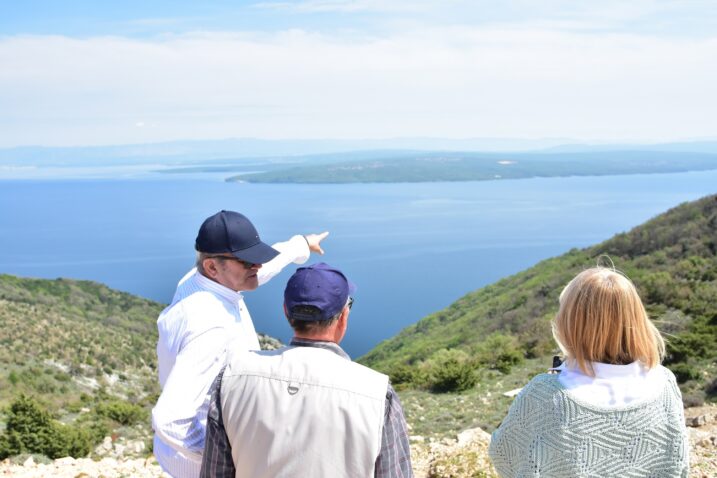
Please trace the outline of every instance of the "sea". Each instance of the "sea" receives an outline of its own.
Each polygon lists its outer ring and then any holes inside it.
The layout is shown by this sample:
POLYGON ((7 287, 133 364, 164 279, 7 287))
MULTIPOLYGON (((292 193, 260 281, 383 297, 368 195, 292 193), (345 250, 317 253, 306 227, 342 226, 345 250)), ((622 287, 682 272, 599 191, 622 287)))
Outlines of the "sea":
MULTIPOLYGON (((229 183, 217 174, 177 175, 159 174, 122 178, 0 180, 0 272, 28 277, 88 279, 166 304, 171 300, 177 281, 193 266, 195 233, 204 218, 222 209, 240 211, 252 219, 265 243, 285 240, 295 234, 329 231, 324 256, 312 256, 310 262, 324 261, 340 269, 358 286, 343 347, 355 358, 429 314, 442 309, 469 292, 526 269, 547 258, 601 242, 679 204, 717 192, 717 171, 669 174, 551 178, 465 182, 318 185, 229 183)), ((283 287, 296 266, 291 266, 269 283, 245 295, 257 330, 287 341, 292 333, 282 314, 283 287)))

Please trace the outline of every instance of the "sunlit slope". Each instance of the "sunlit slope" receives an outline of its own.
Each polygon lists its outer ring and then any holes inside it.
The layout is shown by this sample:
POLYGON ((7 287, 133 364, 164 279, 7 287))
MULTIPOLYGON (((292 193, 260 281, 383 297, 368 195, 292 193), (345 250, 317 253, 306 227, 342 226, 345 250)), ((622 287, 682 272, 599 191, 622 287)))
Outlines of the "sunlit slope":
POLYGON ((77 393, 90 393, 102 387, 137 396, 146 396, 156 391, 156 317, 163 306, 155 302, 111 289, 103 285, 87 281, 29 279, 0 274, 0 371, 0 404, 20 392, 43 396, 48 401, 60 405, 77 397, 77 393))
POLYGON ((441 349, 459 348, 473 354, 479 348, 485 355, 485 346, 479 346, 492 333, 515 337, 521 352, 526 358, 547 356, 556 351, 551 335, 550 322, 557 310, 558 296, 565 284, 578 272, 597 263, 610 263, 600 256, 606 255, 635 282, 653 320, 669 340, 667 363, 684 383, 689 382, 710 396, 715 395, 715 362, 717 358, 717 196, 713 195, 676 207, 633 229, 595 246, 580 250, 574 249, 561 256, 546 260, 525 271, 466 295, 447 308, 431 315, 408 327, 395 337, 385 341, 361 358, 362 362, 392 375, 399 382, 406 370, 414 367, 441 349))

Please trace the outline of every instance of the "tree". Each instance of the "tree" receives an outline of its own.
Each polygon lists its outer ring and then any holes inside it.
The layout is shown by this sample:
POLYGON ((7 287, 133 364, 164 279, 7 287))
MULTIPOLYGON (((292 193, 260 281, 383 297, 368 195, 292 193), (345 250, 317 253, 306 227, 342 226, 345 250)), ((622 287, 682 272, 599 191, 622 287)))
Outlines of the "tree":
POLYGON ((12 402, 6 414, 7 419, 5 432, 0 437, 0 459, 4 459, 10 456, 22 453, 37 453, 45 455, 52 459, 68 456, 79 457, 88 455, 92 444, 90 435, 85 429, 64 425, 53 419, 50 413, 31 397, 20 395, 16 400, 12 402))

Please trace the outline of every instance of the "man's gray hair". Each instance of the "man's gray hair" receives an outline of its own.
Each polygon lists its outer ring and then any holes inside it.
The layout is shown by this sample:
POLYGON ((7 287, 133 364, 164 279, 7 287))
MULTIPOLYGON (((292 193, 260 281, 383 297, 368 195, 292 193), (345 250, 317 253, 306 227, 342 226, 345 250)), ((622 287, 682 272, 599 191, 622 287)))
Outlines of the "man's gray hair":
MULTIPOLYGON (((343 311, 343 307, 342 310, 330 318, 325 320, 311 321, 313 320, 301 320, 288 318, 289 323, 293 330, 301 334, 309 334, 320 332, 327 329, 337 322, 343 311)), ((317 309, 313 306, 295 306, 293 310, 298 308, 309 309, 307 310, 299 310, 296 312, 307 313, 309 315, 317 309)))
POLYGON ((212 254, 206 252, 196 251, 196 254, 195 265, 199 273, 206 276, 206 274, 203 265, 204 260, 212 256, 210 255, 212 254))

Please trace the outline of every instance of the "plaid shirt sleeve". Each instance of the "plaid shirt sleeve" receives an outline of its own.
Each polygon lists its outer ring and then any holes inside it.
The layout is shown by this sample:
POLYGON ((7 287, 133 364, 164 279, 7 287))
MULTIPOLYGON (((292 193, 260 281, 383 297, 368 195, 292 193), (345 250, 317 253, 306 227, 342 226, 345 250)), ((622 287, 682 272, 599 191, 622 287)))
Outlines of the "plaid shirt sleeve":
POLYGON ((402 407, 398 397, 391 385, 389 384, 386 397, 385 415, 380 452, 375 464, 374 478, 414 478, 411 464, 409 443, 407 427, 402 407))
POLYGON ((235 467, 232 456, 230 443, 224 427, 221 411, 221 385, 224 369, 222 369, 216 379, 212 387, 212 394, 207 419, 205 446, 201 468, 200 478, 235 478, 235 467))

